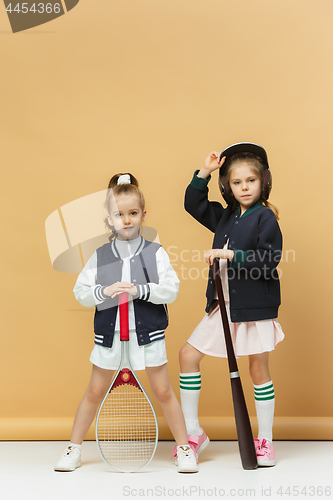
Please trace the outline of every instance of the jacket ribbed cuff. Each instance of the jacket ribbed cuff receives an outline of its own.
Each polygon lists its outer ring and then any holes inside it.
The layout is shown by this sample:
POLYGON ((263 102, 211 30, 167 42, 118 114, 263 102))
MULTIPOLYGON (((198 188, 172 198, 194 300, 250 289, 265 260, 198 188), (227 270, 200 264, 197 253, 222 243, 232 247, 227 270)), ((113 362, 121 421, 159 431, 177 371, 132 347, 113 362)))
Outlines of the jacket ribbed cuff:
POLYGON ((230 264, 230 267, 234 269, 241 269, 245 267, 246 258, 247 256, 247 252, 245 251, 240 250, 236 249, 232 249, 234 253, 234 256, 230 264))
POLYGON ((191 182, 191 186, 198 190, 205 191, 209 182, 211 178, 211 174, 207 179, 196 176, 198 175, 199 170, 196 170, 193 177, 191 182))
POLYGON ((148 301, 148 300, 150 296, 150 289, 149 284, 145 284, 147 285, 136 285, 137 289, 137 294, 134 298, 148 301))
POLYGON ((103 294, 104 290, 107 287, 105 286, 97 285, 94 290, 94 294, 96 299, 99 301, 103 301, 110 297, 107 296, 103 294))

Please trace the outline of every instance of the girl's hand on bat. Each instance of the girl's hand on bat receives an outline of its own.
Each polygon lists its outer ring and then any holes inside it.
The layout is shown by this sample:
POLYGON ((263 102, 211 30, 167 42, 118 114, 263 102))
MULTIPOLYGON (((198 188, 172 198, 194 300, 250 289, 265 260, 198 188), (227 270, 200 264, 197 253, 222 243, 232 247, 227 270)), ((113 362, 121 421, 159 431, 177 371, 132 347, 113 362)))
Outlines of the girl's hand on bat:
POLYGON ((212 265, 214 261, 215 258, 226 259, 230 261, 232 260, 234 256, 234 252, 233 250, 225 249, 211 249, 204 254, 204 259, 207 264, 212 265))

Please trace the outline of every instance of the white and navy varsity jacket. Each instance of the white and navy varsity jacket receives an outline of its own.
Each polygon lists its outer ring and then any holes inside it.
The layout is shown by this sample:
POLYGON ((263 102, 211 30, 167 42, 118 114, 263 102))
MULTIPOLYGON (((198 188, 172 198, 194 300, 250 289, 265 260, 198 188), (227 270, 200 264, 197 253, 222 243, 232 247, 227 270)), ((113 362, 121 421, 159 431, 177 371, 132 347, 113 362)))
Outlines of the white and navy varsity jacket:
MULTIPOLYGON (((179 287, 179 280, 164 249, 159 244, 147 241, 141 237, 141 241, 136 251, 130 260, 131 281, 137 288, 137 295, 129 298, 133 300, 136 331, 139 345, 145 345, 165 337, 165 330, 168 325, 168 316, 166 304, 171 303, 177 298, 179 287)), ((94 328, 95 334, 95 344, 107 347, 112 347, 118 308, 118 296, 112 299, 103 294, 104 288, 116 282, 121 281, 123 261, 118 252, 114 240, 97 249, 85 265, 78 278, 73 291, 76 298, 83 306, 91 307, 95 306, 94 328)))

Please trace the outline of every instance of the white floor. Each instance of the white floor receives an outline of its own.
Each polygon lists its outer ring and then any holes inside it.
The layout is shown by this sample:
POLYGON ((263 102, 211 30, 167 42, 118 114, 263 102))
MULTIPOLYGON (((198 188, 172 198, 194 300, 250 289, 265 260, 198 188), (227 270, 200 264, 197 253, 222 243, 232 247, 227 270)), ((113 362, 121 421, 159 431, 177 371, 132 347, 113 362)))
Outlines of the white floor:
POLYGON ((184 498, 192 499, 213 498, 246 498, 292 499, 298 496, 301 499, 329 499, 333 497, 333 442, 275 442, 277 457, 277 465, 272 468, 263 468, 252 471, 242 470, 237 442, 212 442, 200 456, 200 471, 196 474, 179 474, 170 457, 172 452, 173 442, 160 442, 153 460, 140 472, 128 474, 114 472, 101 460, 95 441, 84 442, 82 453, 83 459, 82 467, 71 473, 55 473, 52 468, 68 443, 61 442, 0 442, 0 492, 2 500, 58 500, 62 499, 85 500, 97 498, 103 500, 119 500, 129 498, 159 499, 184 498))

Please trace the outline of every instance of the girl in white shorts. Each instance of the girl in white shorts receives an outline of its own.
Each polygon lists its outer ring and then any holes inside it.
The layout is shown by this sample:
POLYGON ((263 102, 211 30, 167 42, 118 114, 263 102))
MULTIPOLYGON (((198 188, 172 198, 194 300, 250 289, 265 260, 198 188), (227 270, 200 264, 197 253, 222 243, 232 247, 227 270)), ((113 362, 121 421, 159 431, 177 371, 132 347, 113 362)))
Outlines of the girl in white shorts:
POLYGON ((166 304, 174 301, 178 295, 179 281, 166 252, 159 244, 145 240, 140 235, 140 227, 146 216, 144 198, 137 181, 131 174, 116 174, 110 181, 106 204, 108 212, 106 221, 112 232, 109 243, 97 249, 89 260, 80 274, 74 288, 75 297, 83 306, 96 307, 94 320, 95 344, 90 359, 93 364, 90 382, 76 413, 69 445, 55 467, 55 471, 72 471, 81 465, 81 444, 94 418, 97 409, 107 391, 114 373, 118 369, 121 355, 118 310, 118 296, 126 291, 129 295, 130 361, 134 370, 141 370, 145 369, 154 395, 161 406, 167 422, 177 444, 177 458, 178 472, 198 472, 196 456, 188 442, 184 418, 178 401, 171 386, 168 375, 164 332, 168 324, 168 318, 166 304))

